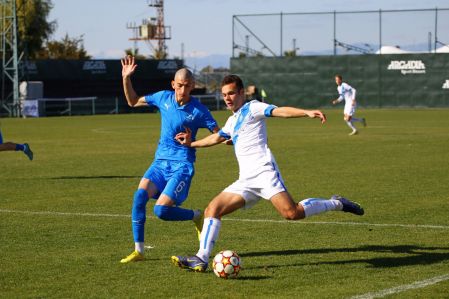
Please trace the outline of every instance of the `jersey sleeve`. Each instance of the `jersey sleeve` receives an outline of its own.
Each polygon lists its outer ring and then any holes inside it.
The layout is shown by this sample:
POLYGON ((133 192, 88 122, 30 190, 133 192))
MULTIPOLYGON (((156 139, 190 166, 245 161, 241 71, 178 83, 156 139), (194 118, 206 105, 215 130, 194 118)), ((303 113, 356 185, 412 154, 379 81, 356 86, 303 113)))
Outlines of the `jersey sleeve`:
POLYGON ((346 83, 343 83, 342 86, 344 86, 344 90, 350 94, 350 98, 353 100, 355 99, 355 95, 356 91, 353 87, 346 83))
POLYGON ((219 135, 220 136, 227 139, 231 139, 231 118, 228 118, 228 119, 224 127, 221 128, 218 133, 219 135))
POLYGON ((203 111, 203 116, 202 120, 203 124, 203 127, 207 128, 210 132, 213 132, 213 128, 214 129, 218 127, 218 125, 216 121, 213 117, 208 109, 205 109, 204 113, 203 111))
POLYGON ((160 91, 155 93, 146 95, 145 97, 145 101, 146 101, 148 105, 152 105, 158 107, 160 107, 161 103, 161 99, 162 99, 165 93, 165 91, 160 91))
POLYGON ((257 119, 270 117, 272 116, 272 112, 277 106, 270 104, 257 101, 252 101, 250 104, 251 114, 257 119))
POLYGON ((342 85, 346 83, 342 83, 341 86, 337 87, 337 91, 339 95, 339 97, 337 99, 338 102, 340 102, 344 100, 344 85, 342 85))

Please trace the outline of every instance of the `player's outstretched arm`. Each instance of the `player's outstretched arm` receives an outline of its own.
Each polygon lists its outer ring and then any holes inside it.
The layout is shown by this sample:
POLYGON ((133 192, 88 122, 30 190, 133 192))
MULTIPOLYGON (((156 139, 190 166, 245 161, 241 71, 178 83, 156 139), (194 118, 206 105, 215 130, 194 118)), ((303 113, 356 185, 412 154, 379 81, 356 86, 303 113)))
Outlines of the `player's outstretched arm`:
POLYGON ((176 135, 175 138, 180 144, 190 147, 198 148, 203 147, 208 147, 221 143, 226 140, 225 138, 220 136, 218 133, 214 133, 202 139, 198 140, 192 142, 191 137, 191 128, 190 130, 187 126, 186 128, 186 132, 181 132, 176 135))
POLYGON ((307 116, 311 118, 318 118, 322 121, 320 122, 323 123, 327 120, 326 119, 325 115, 319 110, 306 110, 298 108, 290 107, 278 107, 272 110, 272 116, 276 117, 287 118, 296 118, 303 117, 307 116))
POLYGON ((135 71, 137 64, 135 64, 135 58, 129 55, 121 60, 122 68, 122 75, 123 85, 125 97, 129 106, 131 107, 146 106, 147 104, 144 97, 139 97, 136 93, 132 85, 131 80, 131 76, 135 71))

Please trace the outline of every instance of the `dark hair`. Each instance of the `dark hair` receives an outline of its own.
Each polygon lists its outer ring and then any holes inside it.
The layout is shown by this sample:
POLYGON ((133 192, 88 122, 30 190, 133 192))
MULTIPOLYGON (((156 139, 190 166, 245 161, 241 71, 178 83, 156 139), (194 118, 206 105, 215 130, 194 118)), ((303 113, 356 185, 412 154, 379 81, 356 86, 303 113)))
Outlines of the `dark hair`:
POLYGON ((335 77, 340 79, 341 81, 343 79, 341 75, 340 74, 336 74, 335 77))
POLYGON ((244 86, 242 81, 240 77, 236 75, 231 74, 224 77, 221 83, 221 88, 222 86, 230 84, 235 83, 237 87, 238 91, 244 89, 244 86))

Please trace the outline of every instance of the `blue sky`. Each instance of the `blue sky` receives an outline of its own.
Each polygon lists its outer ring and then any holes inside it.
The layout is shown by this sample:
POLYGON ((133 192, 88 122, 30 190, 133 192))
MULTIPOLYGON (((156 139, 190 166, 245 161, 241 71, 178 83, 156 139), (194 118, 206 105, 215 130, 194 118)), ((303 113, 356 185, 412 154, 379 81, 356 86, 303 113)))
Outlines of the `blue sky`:
MULTIPOLYGON (((311 1, 289 0, 165 0, 165 24, 171 27, 171 39, 167 43, 170 57, 181 55, 181 45, 184 44, 184 57, 206 57, 212 55, 230 56, 232 52, 232 16, 246 14, 314 12, 320 11, 341 11, 391 9, 449 8, 449 0, 380 0, 376 1, 362 0, 319 0, 311 1)), ((74 1, 64 0, 52 0, 54 7, 48 19, 57 21, 59 27, 52 38, 59 39, 67 33, 72 37, 83 35, 85 48, 94 58, 109 58, 113 59, 123 57, 124 49, 133 47, 133 42, 128 40, 132 35, 132 31, 126 28, 127 23, 133 22, 140 24, 143 19, 156 16, 156 10, 148 6, 148 0, 78 0, 74 1)), ((295 25, 295 21, 285 25, 284 50, 293 45, 293 40, 297 38, 300 49, 326 48, 331 45, 332 31, 330 27, 312 34, 314 21, 318 27, 332 19, 323 20, 318 17, 305 20, 309 27, 303 26, 299 37, 287 30, 295 25), (311 46, 317 40, 322 40, 324 44, 311 46)), ((346 41, 355 42, 358 36, 364 36, 364 32, 368 32, 370 42, 376 42, 378 34, 377 24, 366 24, 363 16, 345 23, 344 16, 338 20, 339 36, 346 41)), ((273 51, 278 52, 280 47, 278 43, 278 18, 272 17, 255 21, 249 18, 248 23, 263 40, 273 44, 273 51)), ((428 21, 417 37, 409 36, 407 42, 421 42, 426 39, 427 31, 432 30, 433 15, 429 14, 428 21)), ((140 41, 137 46, 142 54, 150 53, 150 46, 140 41)), ((235 34, 239 44, 246 43, 242 40, 246 34, 240 27, 235 34)), ((412 24, 417 22, 413 16, 405 19, 405 23, 412 24)), ((397 32, 398 37, 386 37, 387 41, 401 37, 403 33, 397 32)), ((261 47, 253 38, 251 42, 257 50, 261 47)), ((395 20, 389 20, 386 16, 386 21, 394 24, 395 20)), ((446 28, 445 39, 449 39, 446 28)), ((444 17, 449 20, 447 12, 444 17)), ((373 14, 372 19, 378 18, 373 14)), ((299 20, 297 26, 301 26, 299 20)))

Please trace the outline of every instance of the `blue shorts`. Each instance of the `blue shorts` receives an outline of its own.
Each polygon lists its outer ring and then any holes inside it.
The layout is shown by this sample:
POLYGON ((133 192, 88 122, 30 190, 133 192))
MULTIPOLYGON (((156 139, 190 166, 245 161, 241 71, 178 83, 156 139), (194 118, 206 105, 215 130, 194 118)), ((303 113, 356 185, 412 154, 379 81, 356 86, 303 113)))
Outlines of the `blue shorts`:
POLYGON ((156 199, 162 194, 166 195, 175 202, 177 206, 181 205, 186 200, 194 173, 194 168, 193 163, 167 160, 155 160, 145 173, 143 177, 149 180, 155 184, 159 192, 152 197, 156 199))
POLYGON ((0 144, 4 143, 3 142, 3 139, 1 131, 0 132, 0 144))

